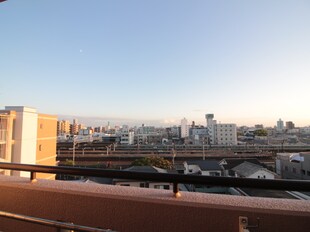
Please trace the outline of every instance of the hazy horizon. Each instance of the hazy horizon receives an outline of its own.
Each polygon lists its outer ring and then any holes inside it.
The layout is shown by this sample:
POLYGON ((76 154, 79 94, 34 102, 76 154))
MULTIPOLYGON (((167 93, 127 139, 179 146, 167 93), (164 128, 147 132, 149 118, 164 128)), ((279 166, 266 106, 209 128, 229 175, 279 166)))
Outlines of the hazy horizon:
POLYGON ((204 124, 205 113, 214 113, 217 120, 223 123, 235 123, 239 125, 263 124, 272 127, 280 117, 284 121, 292 121, 298 126, 310 126, 309 90, 310 82, 310 2, 301 0, 246 1, 184 0, 167 0, 151 1, 135 0, 129 1, 95 0, 86 2, 81 0, 51 1, 40 1, 36 0, 18 1, 11 0, 0 3, 0 21, 1 35, 0 39, 1 63, 0 108, 9 105, 29 105, 37 108, 39 112, 58 115, 77 115, 81 117, 109 118, 114 120, 123 119, 142 123, 146 121, 162 124, 178 124, 183 117, 198 124, 204 124))

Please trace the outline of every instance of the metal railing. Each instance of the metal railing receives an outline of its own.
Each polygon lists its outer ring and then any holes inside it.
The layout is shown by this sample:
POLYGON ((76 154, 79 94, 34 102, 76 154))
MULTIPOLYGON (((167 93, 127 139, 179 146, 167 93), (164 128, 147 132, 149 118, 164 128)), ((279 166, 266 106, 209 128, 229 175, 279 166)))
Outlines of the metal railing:
POLYGON ((30 179, 33 180, 36 178, 36 173, 41 173, 64 174, 80 176, 99 177, 127 179, 143 181, 157 181, 161 182, 172 183, 175 196, 180 196, 178 185, 179 183, 188 184, 196 184, 212 186, 239 187, 243 187, 261 189, 286 190, 293 191, 310 191, 310 181, 302 180, 279 180, 246 178, 226 177, 203 176, 199 175, 172 174, 166 173, 154 173, 142 172, 110 170, 91 168, 65 167, 61 166, 54 166, 34 165, 26 164, 8 163, 0 162, 0 169, 5 169, 30 172, 30 179))
POLYGON ((71 223, 57 221, 46 219, 35 217, 28 216, 19 214, 15 214, 3 211, 0 211, 0 217, 3 217, 20 221, 42 225, 56 228, 76 231, 95 232, 112 232, 112 230, 106 229, 95 228, 86 226, 79 225, 71 223))

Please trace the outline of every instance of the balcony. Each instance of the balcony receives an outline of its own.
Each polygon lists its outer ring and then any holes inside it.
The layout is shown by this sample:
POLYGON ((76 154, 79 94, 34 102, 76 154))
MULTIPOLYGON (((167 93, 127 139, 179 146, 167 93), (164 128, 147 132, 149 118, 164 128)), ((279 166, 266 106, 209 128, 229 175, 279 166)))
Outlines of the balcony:
MULTIPOLYGON (((176 198, 171 191, 95 184, 38 179, 32 182, 27 178, 0 175, 0 210, 7 212, 58 221, 72 223, 95 228, 110 229, 114 231, 234 231, 246 231, 242 225, 243 221, 239 223, 241 217, 248 220, 248 231, 307 231, 310 227, 310 201, 281 199, 245 197, 199 193, 182 192, 180 197, 176 198)), ((0 231, 61 231, 54 228, 27 222, 0 217, 0 231)))

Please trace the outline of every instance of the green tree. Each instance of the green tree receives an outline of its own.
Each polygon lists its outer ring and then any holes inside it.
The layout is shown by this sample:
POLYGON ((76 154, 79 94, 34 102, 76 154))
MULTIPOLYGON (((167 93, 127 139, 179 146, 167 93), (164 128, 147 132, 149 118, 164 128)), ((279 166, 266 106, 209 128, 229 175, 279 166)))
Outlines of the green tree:
POLYGON ((268 134, 266 130, 262 129, 259 129, 255 131, 254 134, 256 136, 267 136, 267 134, 268 134))
POLYGON ((146 157, 134 160, 131 165, 134 166, 153 166, 164 169, 171 169, 172 167, 172 163, 170 161, 163 158, 162 157, 150 156, 151 157, 146 157))

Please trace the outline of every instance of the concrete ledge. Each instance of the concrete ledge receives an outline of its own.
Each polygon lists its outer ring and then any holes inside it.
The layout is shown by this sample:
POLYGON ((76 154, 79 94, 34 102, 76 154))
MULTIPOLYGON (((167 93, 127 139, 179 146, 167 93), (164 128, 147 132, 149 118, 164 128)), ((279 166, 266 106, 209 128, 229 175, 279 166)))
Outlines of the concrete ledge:
MULTIPOLYGON (((119 231, 239 231, 239 216, 248 216, 250 224, 256 224, 256 217, 260 218, 260 231, 308 231, 310 224, 310 201, 232 196, 211 194, 181 192, 181 198, 174 198, 172 191, 116 186, 102 185, 91 183, 83 183, 47 180, 42 179, 32 184, 27 178, 0 176, 0 210, 37 217, 74 223, 87 226, 97 227, 119 231)), ((0 231, 43 231, 39 226, 0 218, 0 231)), ((44 231, 56 231, 54 229, 44 228, 44 231)))

